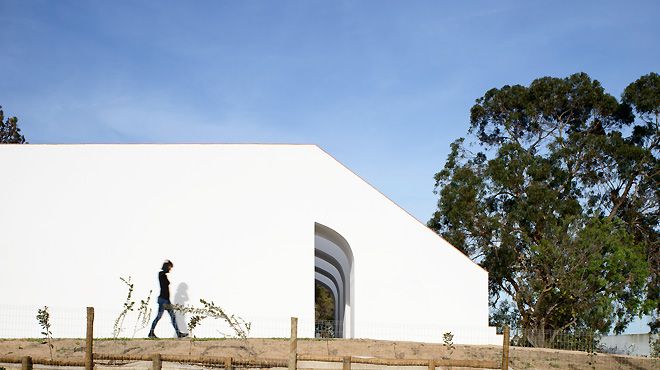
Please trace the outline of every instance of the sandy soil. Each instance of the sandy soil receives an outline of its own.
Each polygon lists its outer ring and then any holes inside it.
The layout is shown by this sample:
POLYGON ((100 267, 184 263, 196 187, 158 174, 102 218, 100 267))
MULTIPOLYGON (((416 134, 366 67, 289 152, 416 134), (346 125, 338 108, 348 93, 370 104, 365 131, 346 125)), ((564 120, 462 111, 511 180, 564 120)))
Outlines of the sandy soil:
MULTIPOLYGON (((285 339, 252 339, 245 341, 232 339, 220 340, 197 340, 193 342, 187 339, 161 339, 155 340, 134 339, 130 340, 95 340, 94 345, 94 353, 142 355, 157 353, 172 355, 252 357, 271 359, 287 359, 290 343, 285 339)), ((301 339, 298 343, 298 353, 308 355, 341 356, 411 359, 473 359, 501 361, 502 348, 498 346, 469 346, 457 345, 452 351, 440 344, 367 340, 347 340, 337 339, 325 340, 301 339)), ((648 359, 636 357, 599 354, 591 357, 584 352, 510 347, 510 369, 533 369, 546 370, 563 369, 572 370, 591 369, 656 370, 660 369, 660 359, 648 359)), ((36 358, 50 358, 48 346, 40 340, 20 340, 8 339, 0 341, 0 357, 29 356, 36 358)), ((83 359, 84 341, 79 339, 60 339, 54 341, 53 357, 57 359, 83 359)), ((307 368, 341 368, 341 364, 306 364, 307 368)), ((185 366, 174 366, 169 364, 163 368, 190 368, 185 366)), ((15 367, 12 365, 0 365, 8 369, 15 367)), ((393 367, 380 367, 391 370, 393 367)))

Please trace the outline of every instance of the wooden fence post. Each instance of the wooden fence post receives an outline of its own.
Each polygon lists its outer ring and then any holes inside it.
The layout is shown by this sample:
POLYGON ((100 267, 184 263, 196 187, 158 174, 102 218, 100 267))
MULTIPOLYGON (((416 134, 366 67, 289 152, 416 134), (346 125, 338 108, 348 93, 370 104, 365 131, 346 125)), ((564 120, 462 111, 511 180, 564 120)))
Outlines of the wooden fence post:
POLYGON ((290 346, 290 350, 288 364, 288 370, 297 370, 297 325, 298 319, 295 317, 291 317, 291 329, 290 346))
POLYGON ((350 370, 351 368, 351 357, 349 356, 345 356, 343 359, 343 370, 350 370))
POLYGON ((501 369, 504 370, 508 370, 509 360, 509 342, 510 330, 508 326, 504 326, 503 331, 503 345, 502 360, 502 364, 501 369))
POLYGON ((87 319, 86 340, 85 363, 85 370, 92 370, 94 366, 93 355, 93 333, 94 311, 94 307, 87 307, 87 319))
POLYGON ((428 369, 429 370, 434 370, 436 369, 435 360, 429 360, 428 369))
POLYGON ((33 369, 33 365, 32 358, 29 356, 26 356, 22 357, 22 370, 31 370, 33 369))
POLYGON ((225 370, 233 370, 232 359, 232 357, 226 357, 225 360, 225 365, 224 363, 225 370))
POLYGON ((160 354, 158 353, 152 355, 152 370, 161 370, 162 368, 162 358, 160 354))

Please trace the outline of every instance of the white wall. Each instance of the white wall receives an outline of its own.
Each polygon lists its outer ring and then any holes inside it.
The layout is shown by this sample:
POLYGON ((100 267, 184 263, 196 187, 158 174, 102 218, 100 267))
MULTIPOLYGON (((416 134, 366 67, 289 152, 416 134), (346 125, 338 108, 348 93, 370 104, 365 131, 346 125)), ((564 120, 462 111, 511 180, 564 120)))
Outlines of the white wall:
MULTIPOLYGON (((330 227, 349 241, 354 257, 354 333, 356 337, 441 341, 443 331, 455 332, 455 342, 501 343, 488 326, 487 273, 442 239, 316 146, 310 145, 4 145, 0 147, 0 165, 5 175, 0 184, 0 251, 0 281, 5 281, 0 306, 30 309, 45 305, 60 309, 93 306, 101 313, 96 330, 99 335, 108 336, 126 292, 118 277, 132 276, 139 299, 151 288, 158 294, 157 273, 164 258, 170 259, 176 264, 170 276, 172 298, 181 282, 187 284, 187 304, 197 303, 199 298, 209 299, 253 322, 254 336, 287 336, 289 316, 301 318, 301 336, 313 336, 314 292, 314 222, 330 227)), ((33 330, 30 323, 9 325, 0 310, 0 336, 30 336, 33 330)), ((159 324, 157 335, 171 336, 171 328, 166 318, 159 324)), ((217 336, 216 330, 207 329, 202 335, 217 336)))
POLYGON ((600 340, 600 344, 605 347, 606 352, 609 353, 621 354, 639 356, 649 356, 651 351, 650 342, 651 337, 649 333, 644 334, 628 334, 604 336, 600 340))

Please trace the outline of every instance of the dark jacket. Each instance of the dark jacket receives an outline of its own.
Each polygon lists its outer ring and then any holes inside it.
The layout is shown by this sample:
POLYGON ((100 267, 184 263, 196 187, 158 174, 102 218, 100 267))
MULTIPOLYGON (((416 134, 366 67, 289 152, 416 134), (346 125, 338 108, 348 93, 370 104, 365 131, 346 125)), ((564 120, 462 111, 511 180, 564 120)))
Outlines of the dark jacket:
POLYGON ((159 272, 158 276, 160 285, 160 293, 159 298, 163 298, 168 300, 170 299, 170 295, 169 288, 170 283, 167 276, 165 271, 164 270, 159 272))

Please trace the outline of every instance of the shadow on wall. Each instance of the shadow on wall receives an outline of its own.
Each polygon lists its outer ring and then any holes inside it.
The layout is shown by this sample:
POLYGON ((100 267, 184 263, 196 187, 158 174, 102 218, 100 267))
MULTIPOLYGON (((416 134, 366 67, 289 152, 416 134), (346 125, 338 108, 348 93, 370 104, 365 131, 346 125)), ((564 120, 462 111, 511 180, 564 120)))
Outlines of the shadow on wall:
MULTIPOLYGON (((172 302, 174 304, 185 306, 189 300, 188 293, 188 286, 185 282, 181 282, 178 286, 172 302)), ((182 332, 188 332, 187 321, 185 313, 176 311, 176 319, 177 325, 182 332)))

